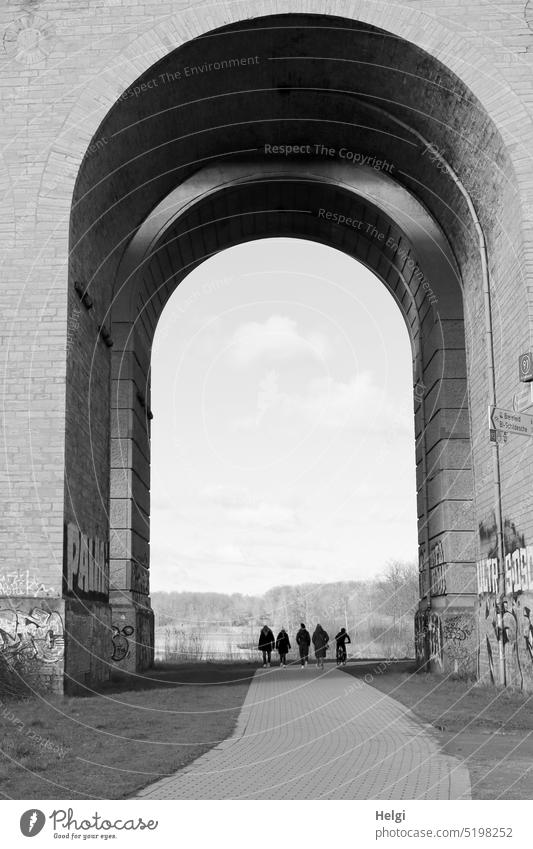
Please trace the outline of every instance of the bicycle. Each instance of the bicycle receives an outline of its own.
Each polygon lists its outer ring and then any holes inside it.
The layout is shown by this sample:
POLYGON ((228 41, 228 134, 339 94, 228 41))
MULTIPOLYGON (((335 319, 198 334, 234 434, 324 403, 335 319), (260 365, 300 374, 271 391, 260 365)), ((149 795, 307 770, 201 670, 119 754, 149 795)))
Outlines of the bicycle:
POLYGON ((337 666, 346 665, 347 654, 345 645, 338 644, 336 650, 336 662, 337 666))

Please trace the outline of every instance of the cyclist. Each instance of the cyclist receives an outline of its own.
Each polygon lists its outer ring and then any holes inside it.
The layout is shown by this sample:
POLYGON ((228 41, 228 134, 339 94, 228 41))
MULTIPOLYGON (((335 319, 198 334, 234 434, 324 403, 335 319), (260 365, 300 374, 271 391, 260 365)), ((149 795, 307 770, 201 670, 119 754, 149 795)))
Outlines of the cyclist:
POLYGON ((347 654, 346 649, 346 644, 351 642, 350 637, 343 626, 335 637, 336 643, 336 657, 337 665, 346 665, 347 654))

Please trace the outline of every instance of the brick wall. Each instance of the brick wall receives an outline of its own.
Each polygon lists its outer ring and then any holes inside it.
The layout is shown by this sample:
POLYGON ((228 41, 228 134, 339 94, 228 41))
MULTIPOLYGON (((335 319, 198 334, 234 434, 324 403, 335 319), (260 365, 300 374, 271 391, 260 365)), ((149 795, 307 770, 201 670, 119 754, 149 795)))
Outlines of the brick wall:
MULTIPOLYGON (((213 28, 278 11, 274 2, 211 4, 113 2, 98 4, 75 0, 67 5, 50 0, 33 4, 36 19, 29 19, 25 3, 6 2, 0 10, 0 26, 4 34, 0 94, 3 103, 0 231, 4 242, 0 292, 2 380, 7 412, 2 421, 2 534, 0 580, 27 569, 59 597, 62 578, 65 525, 74 520, 86 536, 107 539, 110 351, 98 333, 110 303, 101 293, 111 287, 126 238, 173 182, 168 175, 127 198, 128 224, 124 198, 147 167, 144 159, 122 170, 116 179, 110 173, 124 153, 113 133, 129 115, 137 122, 143 110, 143 98, 129 95, 103 124, 111 107, 136 79, 181 44, 213 28), (92 282, 93 309, 87 311, 71 287, 76 279, 92 282), (20 34, 32 27, 39 33, 31 48, 20 34), (101 266, 102 250, 112 233, 114 250, 101 266), (103 174, 106 193, 99 195, 93 186, 103 174), (111 215, 99 220, 100 205, 111 215), (87 239, 87 219, 95 226, 87 239)), ((533 260, 532 93, 533 34, 525 22, 523 2, 460 4, 427 0, 406 4, 310 1, 283 5, 283 11, 339 15, 385 29, 399 38, 383 39, 382 54, 391 66, 403 67, 390 99, 386 78, 365 79, 377 107, 380 95, 392 116, 427 135, 445 154, 471 194, 487 239, 493 295, 498 404, 508 406, 517 387, 516 359, 531 343, 531 264, 533 260), (411 41, 441 61, 468 88, 467 102, 449 73, 417 53, 415 68, 406 66, 401 38, 411 41), (432 83, 408 93, 412 71, 432 83), (455 93, 436 99, 435 92, 451 88, 455 93)), ((450 237, 465 285, 465 323, 477 525, 492 526, 491 448, 486 439, 486 359, 482 340, 484 321, 476 234, 461 198, 429 156, 396 142, 397 163, 405 184, 416 190, 450 237)), ((533 531, 531 507, 531 463, 518 436, 502 449, 503 513, 529 544, 533 531)), ((195 77, 190 86, 172 89, 172 96, 186 99, 244 85, 270 83, 272 74, 284 83, 298 86, 313 74, 308 64, 282 71, 266 60, 232 80, 221 76, 195 77)), ((250 124, 248 130, 221 130, 225 144, 258 145, 268 137, 268 128, 250 124)), ((343 89, 354 77, 348 63, 333 63, 316 71, 320 79, 343 89)), ((181 143, 187 160, 221 150, 217 134, 205 134, 193 145, 190 139, 181 143)), ((277 95, 261 101, 267 111, 287 118, 293 106, 305 113, 310 101, 303 98, 283 106, 277 95)), ((202 115, 215 123, 224 112, 211 105, 189 111, 192 126, 202 115)), ((182 55, 215 57, 216 41, 210 40, 182 55)), ((339 95, 335 112, 366 111, 339 95)), ((138 142, 152 147, 154 139, 147 125, 137 127, 138 142)), ((476 557, 486 556, 491 536, 480 538, 476 557)), ((157 151, 150 159, 161 172, 166 157, 157 151)), ((167 130, 184 130, 183 112, 167 130)), ((288 123, 281 120, 277 133, 286 135, 288 123)), ((370 143, 378 150, 378 131, 370 143)))

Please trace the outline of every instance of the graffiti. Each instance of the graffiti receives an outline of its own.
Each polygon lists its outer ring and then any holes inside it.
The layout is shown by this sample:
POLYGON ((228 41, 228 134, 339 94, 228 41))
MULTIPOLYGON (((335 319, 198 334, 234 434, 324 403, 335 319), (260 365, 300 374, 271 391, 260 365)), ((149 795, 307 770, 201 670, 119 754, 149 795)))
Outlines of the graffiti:
POLYGON ((27 569, 25 570, 15 570, 0 573, 0 595, 9 596, 36 597, 41 597, 60 596, 60 590, 51 586, 47 586, 38 580, 36 576, 27 569))
POLYGON ((415 655, 417 666, 420 667, 426 664, 427 660, 426 643, 426 612, 418 610, 415 615, 415 655))
POLYGON ((138 625, 137 643, 139 652, 138 656, 139 668, 142 669, 148 668, 153 664, 154 650, 154 634, 153 630, 154 626, 154 620, 152 611, 144 609, 137 621, 138 625))
POLYGON ((514 523, 507 518, 504 523, 504 543, 503 580, 505 597, 500 601, 498 573, 501 563, 495 542, 496 524, 480 525, 480 541, 490 540, 491 544, 486 546, 488 556, 476 564, 477 584, 479 599, 478 620, 480 633, 479 652, 479 671, 481 679, 489 679, 491 683, 501 683, 504 667, 507 683, 521 688, 531 688, 533 681, 533 626, 531 620, 531 602, 526 594, 533 592, 533 545, 526 545, 524 534, 519 533, 514 523))
POLYGON ((498 586, 498 558, 494 557, 479 561, 476 564, 478 594, 493 592, 497 592, 498 586))
POLYGON ((67 332, 66 349, 67 357, 70 355, 76 336, 78 330, 80 326, 80 320, 81 312, 80 307, 76 305, 72 313, 72 316, 69 322, 67 332))
POLYGON ((425 611, 418 611, 415 617, 415 649, 417 661, 419 665, 424 665, 434 660, 442 670, 443 664, 442 637, 442 627, 439 615, 431 610, 425 611))
POLYGON ((69 523, 66 529, 66 543, 65 576, 66 591, 76 594, 83 594, 96 593, 107 596, 109 589, 108 544, 102 540, 94 537, 89 537, 81 532, 77 525, 69 523))
POLYGON ((128 638, 132 636, 134 632, 133 626, 125 625, 121 629, 117 626, 112 626, 113 635, 112 640, 113 645, 112 660, 118 662, 122 661, 130 655, 130 644, 128 638))
POLYGON ((455 673, 467 673, 471 670, 474 653, 474 648, 471 640, 474 630, 474 622, 471 615, 463 614, 447 617, 443 624, 443 636, 445 649, 447 658, 453 665, 455 673))
POLYGON ((498 626, 497 605, 495 597, 487 597, 480 601, 480 614, 479 618, 480 626, 480 630, 483 630, 485 635, 484 645, 485 647, 486 659, 481 652, 481 646, 484 644, 480 642, 480 670, 482 677, 488 672, 492 684, 496 683, 495 660, 499 653, 498 646, 499 627, 498 626), (484 664, 487 664, 484 670, 484 664))
POLYGON ((525 678, 529 678, 529 687, 533 673, 533 627, 528 606, 522 607, 522 600, 519 595, 512 598, 504 598, 501 607, 495 596, 485 596, 480 598, 479 611, 479 627, 484 633, 484 640, 480 640, 479 656, 480 674, 482 679, 488 676, 492 684, 499 680, 499 675, 495 671, 495 659, 499 658, 501 648, 504 653, 507 679, 508 683, 523 689, 525 685, 525 678))
MULTIPOLYGON (((493 513, 489 523, 479 522, 479 536, 481 544, 486 543, 488 548, 487 557, 492 558, 497 556, 497 524, 493 513)), ((523 548, 525 545, 525 539, 524 535, 519 533, 514 522, 509 519, 505 519, 503 525, 504 547, 505 553, 510 552, 517 548, 523 548)))
MULTIPOLYGON (((533 590, 533 544, 526 547, 517 548, 513 551, 506 554, 504 564, 505 591, 507 595, 533 590)), ((479 561, 476 565, 478 594, 498 592, 498 568, 499 560, 496 556, 479 561)))
POLYGON ((444 559, 444 551, 442 541, 439 540, 430 550, 429 561, 430 574, 428 583, 427 561, 425 551, 425 546, 419 545, 419 584, 420 598, 422 599, 429 595, 437 596, 446 594, 446 565, 444 559))
POLYGON ((473 622, 470 621, 469 617, 458 615, 447 619, 443 627, 443 634, 446 642, 462 642, 466 640, 472 635, 473 629, 473 622))
POLYGON ((425 546, 421 543, 419 546, 419 595, 420 599, 424 599, 428 594, 429 590, 426 566, 426 561, 425 546))
POLYGON ((441 670, 443 667, 443 639, 441 618, 437 613, 430 611, 427 618, 428 644, 429 660, 437 663, 441 670))
POLYGON ((492 652, 492 647, 488 635, 486 635, 486 649, 487 653, 488 665, 489 672, 491 684, 494 685, 495 683, 495 679, 494 660, 492 652))
POLYGON ((430 567, 434 568, 439 565, 444 564, 444 552, 443 548, 442 541, 439 540, 432 548, 430 554, 430 567))
POLYGON ((463 675, 472 673, 475 659, 475 648, 472 638, 475 626, 473 617, 467 613, 463 612, 442 616, 435 611, 418 611, 415 615, 415 653, 418 667, 423 666, 430 662, 434 662, 441 671, 451 667, 455 673, 463 675))
POLYGON ((20 664, 32 660, 50 664, 58 662, 63 656, 65 644, 63 623, 60 615, 56 612, 49 612, 39 608, 35 608, 29 613, 20 610, 0 609, 0 654, 10 668, 14 669, 20 664))
POLYGON ((439 540, 432 548, 430 553, 431 585, 431 595, 446 595, 446 570, 443 543, 439 540))
POLYGON ((428 594, 428 582, 427 573, 425 570, 419 572, 419 587, 420 599, 424 599, 428 594))
POLYGON ((446 568, 445 564, 440 564, 431 570, 431 593, 433 596, 444 595, 446 594, 446 568))
POLYGON ((530 660, 533 664, 533 624, 531 620, 531 612, 530 608, 526 606, 524 609, 524 617, 526 621, 524 628, 524 637, 526 650, 530 660))
POLYGON ((146 595, 149 595, 149 573, 147 568, 143 565, 132 560, 129 565, 130 582, 129 585, 132 591, 146 595))

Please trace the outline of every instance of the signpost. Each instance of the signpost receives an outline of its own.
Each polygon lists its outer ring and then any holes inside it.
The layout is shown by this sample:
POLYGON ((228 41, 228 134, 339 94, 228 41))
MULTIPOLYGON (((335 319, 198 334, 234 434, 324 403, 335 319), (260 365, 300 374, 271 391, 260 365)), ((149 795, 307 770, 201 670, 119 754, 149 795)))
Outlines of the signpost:
POLYGON ((533 406, 533 382, 522 384, 522 387, 513 395, 513 410, 516 412, 522 412, 533 406))
POLYGON ((501 433, 510 433, 529 437, 533 436, 533 415, 518 412, 511 410, 507 410, 490 405, 488 410, 489 416, 489 428, 491 441, 507 441, 501 435, 501 433))
POLYGON ((519 378, 521 382, 529 382, 533 381, 533 354, 530 352, 526 352, 519 355, 519 378))

